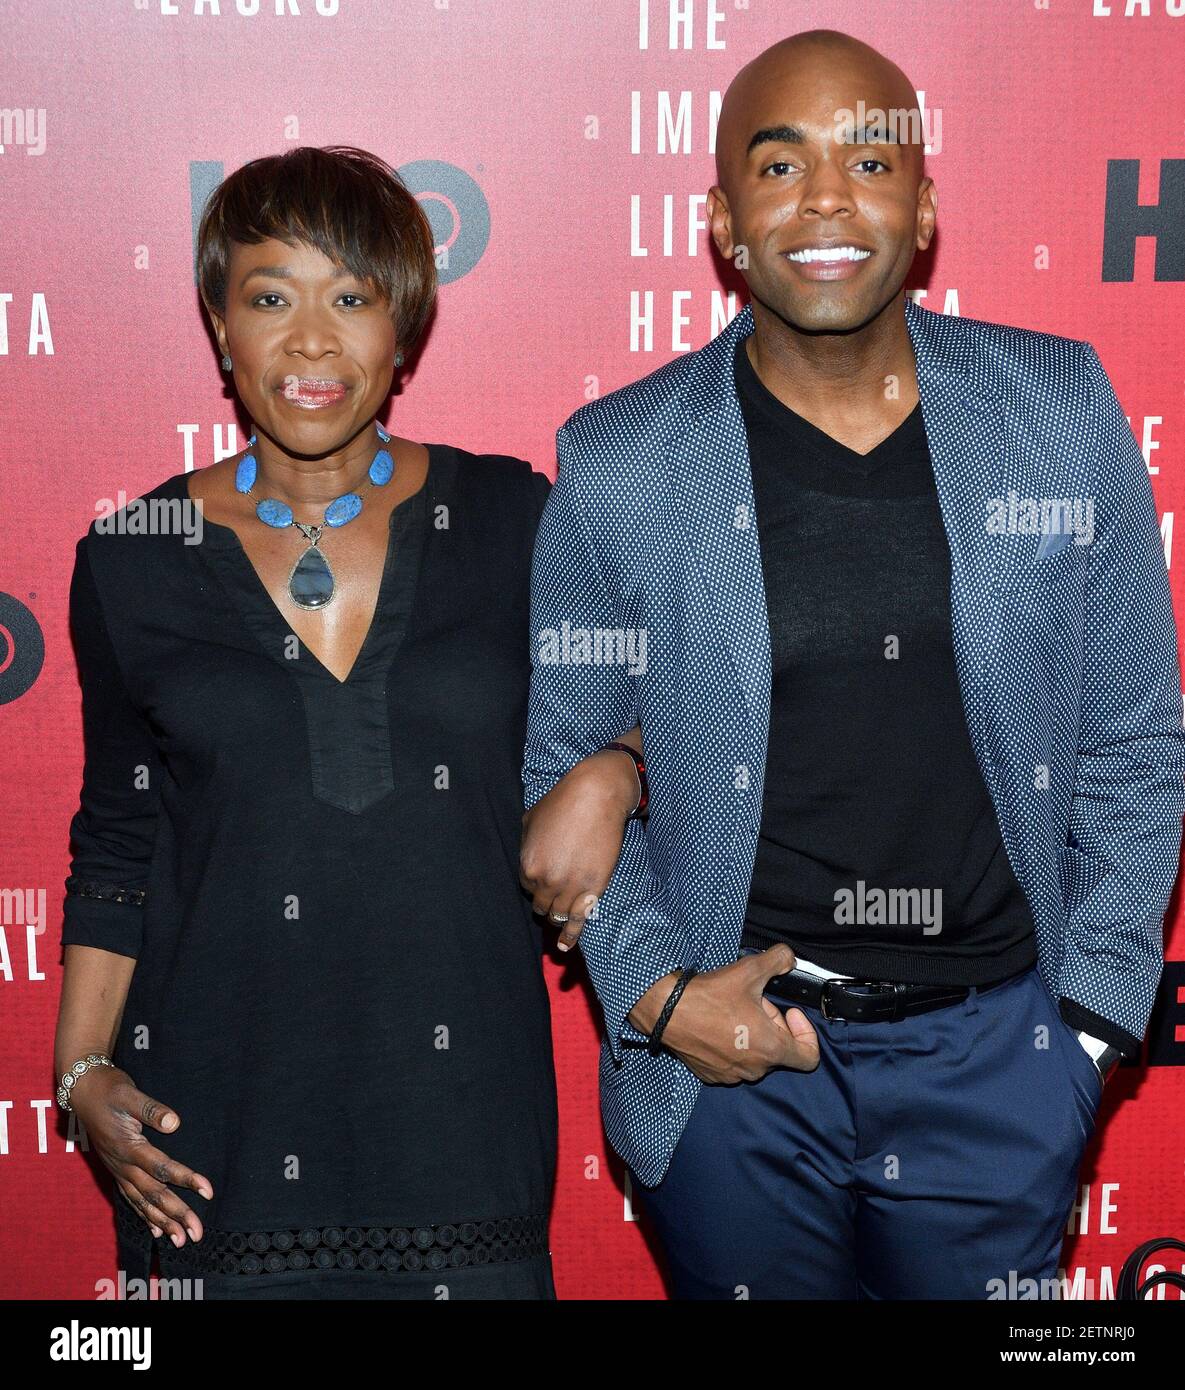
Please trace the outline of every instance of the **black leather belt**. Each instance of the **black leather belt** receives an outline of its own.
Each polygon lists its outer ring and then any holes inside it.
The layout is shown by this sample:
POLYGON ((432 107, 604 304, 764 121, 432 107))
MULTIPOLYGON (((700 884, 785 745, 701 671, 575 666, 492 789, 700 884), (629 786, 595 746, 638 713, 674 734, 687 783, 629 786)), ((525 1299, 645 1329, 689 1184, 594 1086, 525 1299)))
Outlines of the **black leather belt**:
MULTIPOLYGON (((928 986, 859 979, 824 979, 796 969, 788 973, 772 977, 764 987, 764 993, 784 1003, 809 1006, 820 1010, 826 1019, 854 1022, 898 1021, 906 1017, 946 1007, 966 999, 971 991, 968 987, 928 986)), ((979 993, 985 993, 1027 972, 1030 966, 989 984, 976 987, 979 993)))

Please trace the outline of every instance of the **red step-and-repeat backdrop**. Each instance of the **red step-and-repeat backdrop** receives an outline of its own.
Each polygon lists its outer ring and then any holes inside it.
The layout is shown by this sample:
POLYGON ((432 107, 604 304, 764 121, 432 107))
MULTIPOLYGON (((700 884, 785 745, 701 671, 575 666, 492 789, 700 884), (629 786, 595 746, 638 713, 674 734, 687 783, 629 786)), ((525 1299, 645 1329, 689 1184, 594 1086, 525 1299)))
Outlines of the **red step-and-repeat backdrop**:
MULTIPOLYGON (((444 260, 440 308, 427 347, 386 420, 401 435, 523 456, 554 477, 554 431, 575 407, 704 344, 742 306, 722 288, 703 221, 720 97, 737 69, 772 42, 805 28, 838 28, 875 45, 909 72, 929 119, 929 169, 941 193, 938 243, 908 284, 926 307, 1088 339, 1097 346, 1147 458, 1178 604, 1183 600, 1172 548, 1185 464, 1181 327, 1185 302, 1184 0, 352 0, 5 0, 2 8, 0 318, 0 847, 0 1297, 90 1297, 115 1268, 111 1212, 84 1158, 85 1137, 55 1113, 51 1045, 60 980, 60 901, 81 769, 79 696, 65 618, 73 544, 107 502, 238 450, 243 438, 194 289, 193 234, 204 198, 221 178, 249 159, 300 144, 365 146, 396 166, 424 201, 444 260)), ((1110 1297, 1122 1258, 1148 1236, 1185 1233, 1185 931, 1174 908, 1166 927, 1168 963, 1143 1062, 1112 1079, 1083 1168, 1064 1261, 1071 1294, 1110 1297)), ((562 1139, 552 1237, 560 1297, 663 1297, 650 1247, 601 1132, 595 1086, 597 1019, 579 960, 548 962, 558 1048, 562 1139)))

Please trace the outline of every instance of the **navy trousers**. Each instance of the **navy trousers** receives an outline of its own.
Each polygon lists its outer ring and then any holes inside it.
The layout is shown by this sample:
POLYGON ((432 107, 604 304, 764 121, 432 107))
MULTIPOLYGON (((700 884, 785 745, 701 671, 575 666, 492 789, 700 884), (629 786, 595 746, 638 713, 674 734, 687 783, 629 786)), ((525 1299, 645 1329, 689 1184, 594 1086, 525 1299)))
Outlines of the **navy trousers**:
MULTIPOLYGON (((1091 1134, 1102 1087, 1096 1070, 1035 969, 951 1006, 891 1023, 828 1022, 816 1009, 804 1010, 818 1033, 821 1061, 811 1074, 778 1068, 756 1083, 703 1087, 662 1183, 650 1190, 633 1181, 643 1216, 654 1224, 666 1253, 676 1299, 982 1299, 1024 1297, 1022 1280, 1054 1281, 1083 1151, 1091 1134)), ((1040 1297, 1057 1296, 1049 1283, 1040 1297)))

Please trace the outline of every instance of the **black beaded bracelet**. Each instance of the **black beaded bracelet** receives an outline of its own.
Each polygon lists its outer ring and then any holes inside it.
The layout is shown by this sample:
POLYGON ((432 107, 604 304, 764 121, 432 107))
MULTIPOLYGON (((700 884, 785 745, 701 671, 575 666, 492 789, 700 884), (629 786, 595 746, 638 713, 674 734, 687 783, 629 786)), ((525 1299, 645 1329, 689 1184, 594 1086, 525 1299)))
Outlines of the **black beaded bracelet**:
POLYGON ((662 1037, 671 1016, 682 995, 686 986, 698 972, 695 968, 687 967, 682 972, 668 997, 649 1037, 648 1048, 651 1055, 657 1057, 662 1049, 662 1037))

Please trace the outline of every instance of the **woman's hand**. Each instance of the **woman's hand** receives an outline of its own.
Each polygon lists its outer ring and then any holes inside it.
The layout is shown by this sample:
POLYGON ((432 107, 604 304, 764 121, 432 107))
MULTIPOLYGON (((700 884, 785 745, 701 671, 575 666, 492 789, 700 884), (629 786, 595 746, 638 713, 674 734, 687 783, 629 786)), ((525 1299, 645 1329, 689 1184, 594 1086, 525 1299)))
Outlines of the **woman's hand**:
POLYGON ((150 1142, 145 1133, 145 1127, 171 1134, 181 1125, 176 1112, 138 1090, 127 1073, 116 1068, 94 1067, 81 1076, 70 1094, 70 1105, 83 1123, 92 1146, 113 1175, 123 1195, 142 1216, 156 1237, 166 1232, 177 1248, 184 1245, 187 1233, 192 1240, 201 1241, 203 1230, 198 1216, 164 1184, 192 1189, 208 1200, 214 1195, 209 1180, 170 1158, 150 1142))
POLYGON ((620 750, 601 750, 576 764, 552 790, 524 815, 520 867, 522 885, 533 894, 533 908, 561 927, 558 945, 565 952, 577 943, 583 925, 612 876, 621 851, 625 825, 639 801, 639 776, 630 758, 620 750))

